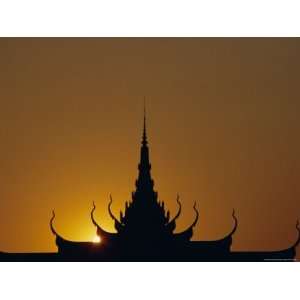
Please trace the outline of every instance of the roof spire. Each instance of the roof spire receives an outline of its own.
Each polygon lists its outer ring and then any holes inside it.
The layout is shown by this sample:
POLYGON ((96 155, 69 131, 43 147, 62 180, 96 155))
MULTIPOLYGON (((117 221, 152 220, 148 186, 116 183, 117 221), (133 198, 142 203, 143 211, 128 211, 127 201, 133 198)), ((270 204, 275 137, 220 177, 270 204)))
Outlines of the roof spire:
POLYGON ((146 129, 146 113, 145 96, 144 99, 144 119, 143 130, 142 145, 140 151, 140 162, 138 166, 139 172, 138 178, 136 182, 136 185, 137 189, 142 190, 153 189, 153 181, 151 178, 150 169, 151 171, 151 165, 149 159, 149 151, 147 138, 146 129))
POLYGON ((143 145, 147 145, 147 141, 146 128, 146 112, 145 95, 144 98, 144 116, 143 131, 143 136, 142 143, 143 145))

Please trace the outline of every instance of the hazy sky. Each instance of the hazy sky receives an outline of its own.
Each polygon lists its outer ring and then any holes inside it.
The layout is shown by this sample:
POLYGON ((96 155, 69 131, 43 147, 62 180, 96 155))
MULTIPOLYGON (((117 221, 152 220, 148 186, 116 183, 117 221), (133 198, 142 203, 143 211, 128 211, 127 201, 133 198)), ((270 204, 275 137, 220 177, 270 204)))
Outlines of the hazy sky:
POLYGON ((226 235, 233 226, 231 212, 234 207, 240 224, 233 238, 233 250, 274 250, 288 248, 297 238, 296 221, 300 216, 300 160, 299 119, 300 39, 204 39, 200 38, 148 39, 10 39, 0 38, 0 97, 1 101, 0 120, 0 251, 56 251, 55 240, 48 226, 52 208, 56 210, 55 226, 60 235, 73 240, 92 240, 96 232, 89 215, 94 200, 97 206, 97 221, 107 229, 113 230, 113 223, 107 212, 108 195, 112 192, 114 213, 118 215, 126 200, 130 199, 136 177, 142 128, 143 97, 146 96, 148 128, 152 174, 159 197, 174 214, 176 210, 176 193, 180 194, 183 205, 182 215, 177 228, 182 230, 191 223, 194 215, 192 204, 197 200, 200 216, 193 239, 217 239, 226 235))

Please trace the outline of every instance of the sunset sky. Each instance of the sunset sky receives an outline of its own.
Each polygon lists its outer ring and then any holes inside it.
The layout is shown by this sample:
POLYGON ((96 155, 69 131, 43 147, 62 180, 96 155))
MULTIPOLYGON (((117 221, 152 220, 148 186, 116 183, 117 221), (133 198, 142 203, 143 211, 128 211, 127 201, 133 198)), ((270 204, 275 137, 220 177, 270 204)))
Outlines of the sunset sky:
POLYGON ((141 38, 12 39, 0 38, 0 139, 0 251, 56 251, 55 240, 48 226, 52 208, 56 211, 55 227, 61 235, 70 240, 93 240, 96 231, 89 216, 94 200, 97 206, 96 214, 98 223, 108 230, 114 230, 107 209, 110 192, 114 200, 112 208, 117 216, 131 196, 137 174, 142 128, 144 95, 146 99, 148 136, 153 177, 159 197, 174 214, 177 208, 176 193, 180 195, 183 207, 177 226, 179 231, 191 223, 194 216, 192 205, 196 201, 201 215, 194 232, 193 240, 210 240, 222 238, 231 230, 233 223, 231 212, 234 207, 240 224, 233 238, 232 250, 275 250, 287 248, 297 240, 296 222, 300 215, 300 116, 300 39, 173 38, 141 38))

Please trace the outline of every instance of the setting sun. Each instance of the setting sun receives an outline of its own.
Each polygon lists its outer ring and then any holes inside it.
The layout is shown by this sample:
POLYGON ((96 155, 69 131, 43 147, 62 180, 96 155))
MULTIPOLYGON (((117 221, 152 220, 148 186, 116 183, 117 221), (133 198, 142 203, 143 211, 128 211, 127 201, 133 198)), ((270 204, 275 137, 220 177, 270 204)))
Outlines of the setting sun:
POLYGON ((100 236, 96 235, 93 239, 93 243, 100 243, 101 241, 101 240, 100 236))

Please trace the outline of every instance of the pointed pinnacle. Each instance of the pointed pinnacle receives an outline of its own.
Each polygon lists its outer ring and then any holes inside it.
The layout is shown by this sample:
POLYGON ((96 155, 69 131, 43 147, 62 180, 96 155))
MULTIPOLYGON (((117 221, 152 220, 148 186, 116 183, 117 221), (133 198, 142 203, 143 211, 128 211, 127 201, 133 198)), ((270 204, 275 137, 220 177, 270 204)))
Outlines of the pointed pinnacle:
POLYGON ((147 144, 147 140, 146 127, 146 109, 145 100, 145 96, 144 98, 144 115, 143 130, 143 137, 142 142, 143 144, 147 144))

